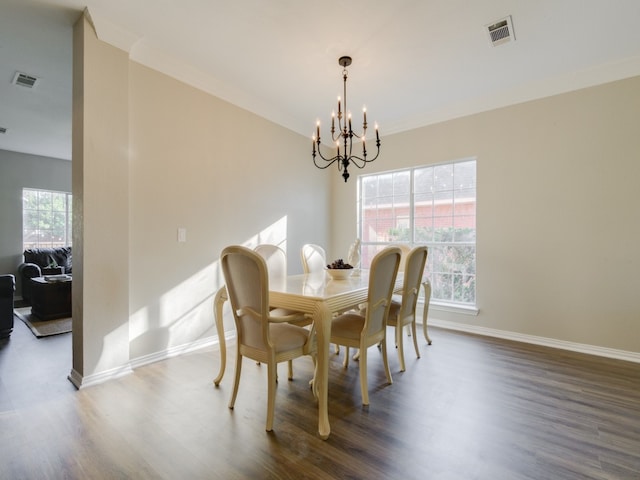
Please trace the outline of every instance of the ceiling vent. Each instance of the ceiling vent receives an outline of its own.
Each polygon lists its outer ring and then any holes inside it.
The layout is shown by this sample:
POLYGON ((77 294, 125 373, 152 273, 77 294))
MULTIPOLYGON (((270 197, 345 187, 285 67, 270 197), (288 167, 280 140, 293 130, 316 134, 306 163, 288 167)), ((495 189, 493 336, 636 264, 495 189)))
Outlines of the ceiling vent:
POLYGON ((0 127, 0 134, 6 134, 7 130, 8 129, 4 127, 0 127))
POLYGON ((490 44, 494 47, 511 41, 515 41, 515 35, 512 24, 511 16, 508 16, 491 24, 485 26, 489 38, 490 44))
POLYGON ((16 85, 28 88, 34 88, 39 80, 38 78, 21 72, 16 72, 14 77, 12 83, 16 85))

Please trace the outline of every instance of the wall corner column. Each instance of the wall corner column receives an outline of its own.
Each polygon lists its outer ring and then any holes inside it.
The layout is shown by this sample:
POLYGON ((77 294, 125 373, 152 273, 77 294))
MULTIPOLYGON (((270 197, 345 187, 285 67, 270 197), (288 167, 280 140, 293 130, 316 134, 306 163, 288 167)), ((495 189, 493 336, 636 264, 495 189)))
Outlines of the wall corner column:
POLYGON ((73 44, 73 123, 72 146, 73 238, 73 364, 69 378, 78 388, 129 372, 129 174, 129 59, 127 53, 99 40, 85 11, 74 26, 73 44))

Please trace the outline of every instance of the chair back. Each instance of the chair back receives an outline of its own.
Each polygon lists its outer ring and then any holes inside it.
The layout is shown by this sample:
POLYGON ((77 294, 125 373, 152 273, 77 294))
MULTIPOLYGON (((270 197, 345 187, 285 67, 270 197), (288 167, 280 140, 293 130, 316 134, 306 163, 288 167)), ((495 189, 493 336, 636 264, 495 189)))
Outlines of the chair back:
POLYGON ((269 283, 273 285, 273 284, 281 282, 287 277, 287 263, 286 254, 282 248, 272 244, 259 244, 253 250, 260 255, 266 262, 268 271, 269 283))
POLYGON ((304 273, 314 273, 324 271, 327 264, 325 250, 320 246, 313 244, 304 244, 301 250, 301 257, 304 273))
POLYGON ((221 264, 237 330, 237 341, 239 346, 247 346, 260 350, 267 350, 270 344, 268 322, 269 303, 268 296, 269 289, 267 265, 264 259, 256 252, 243 246, 228 246, 221 253, 221 264))
POLYGON ((400 244, 396 245, 393 245, 399 247, 401 251, 401 259, 398 272, 404 272, 405 270, 408 259, 408 256, 411 250, 411 246, 404 244, 400 244))
POLYGON ((428 250, 426 246, 417 246, 409 252, 406 258, 403 283, 402 301, 399 313, 399 318, 405 318, 408 316, 415 315, 415 312, 424 270, 426 263, 428 254, 428 250))
POLYGON ((387 247, 378 253, 372 260, 369 279, 368 304, 366 311, 364 331, 365 336, 372 336, 380 332, 384 332, 386 328, 386 319, 388 314, 401 257, 401 250, 397 247, 387 247))

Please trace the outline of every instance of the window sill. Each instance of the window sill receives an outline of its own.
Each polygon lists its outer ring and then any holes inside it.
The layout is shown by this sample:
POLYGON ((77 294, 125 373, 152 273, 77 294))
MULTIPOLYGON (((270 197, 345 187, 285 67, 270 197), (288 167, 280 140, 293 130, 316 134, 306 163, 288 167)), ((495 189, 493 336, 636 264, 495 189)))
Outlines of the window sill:
POLYGON ((472 306, 464 306, 452 304, 431 302, 429 306, 430 310, 433 310, 446 312, 462 314, 466 315, 477 316, 479 312, 479 308, 472 306))

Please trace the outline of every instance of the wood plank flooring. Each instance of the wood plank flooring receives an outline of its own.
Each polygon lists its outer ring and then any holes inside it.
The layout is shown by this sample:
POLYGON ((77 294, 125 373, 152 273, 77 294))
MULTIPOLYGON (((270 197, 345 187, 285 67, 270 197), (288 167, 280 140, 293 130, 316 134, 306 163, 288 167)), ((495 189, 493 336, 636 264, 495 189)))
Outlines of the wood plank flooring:
POLYGON ((373 347, 369 354, 370 407, 361 406, 357 361, 344 371, 341 356, 333 356, 330 367, 329 409, 332 434, 326 442, 317 436, 317 405, 307 384, 313 372, 310 358, 294 361, 294 381, 286 381, 286 364, 281 364, 273 432, 266 433, 266 368, 245 359, 236 409, 228 410, 235 348, 230 346, 227 373, 218 389, 211 384, 219 363, 218 351, 212 348, 140 368, 129 376, 77 391, 66 378, 71 368, 71 334, 38 339, 18 320, 10 341, 0 341, 0 479, 345 479, 567 479, 640 479, 640 365, 565 351, 431 328, 431 347, 420 336, 421 359, 416 359, 408 338, 405 345, 407 371, 399 372, 396 352, 390 341, 389 356, 394 383, 386 386, 379 352, 373 347))

